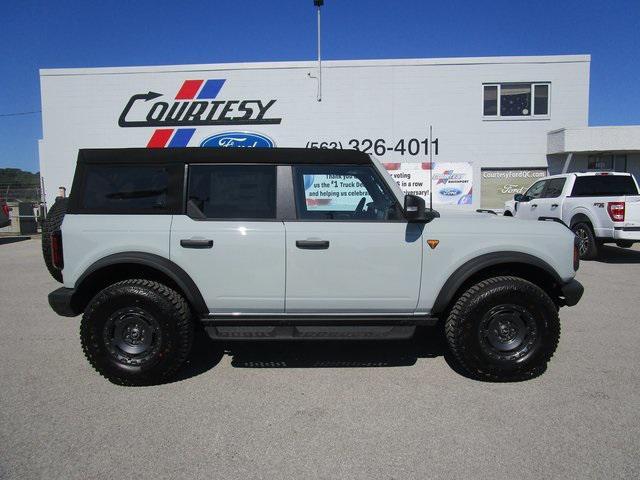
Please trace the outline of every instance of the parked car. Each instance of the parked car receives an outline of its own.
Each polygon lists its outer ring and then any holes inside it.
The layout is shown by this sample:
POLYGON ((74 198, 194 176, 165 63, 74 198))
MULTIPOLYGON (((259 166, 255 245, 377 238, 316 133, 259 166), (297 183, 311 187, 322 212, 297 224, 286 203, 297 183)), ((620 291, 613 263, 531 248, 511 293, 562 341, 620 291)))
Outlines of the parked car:
POLYGON ((7 205, 6 201, 0 200, 0 228, 6 227, 10 225, 11 225, 10 214, 11 208, 7 205))
POLYGON ((171 148, 161 149, 81 150, 68 202, 57 201, 47 217, 45 260, 65 286, 49 294, 50 305, 60 315, 73 316, 83 313, 80 327, 82 347, 93 368, 116 384, 144 384, 164 381, 172 376, 189 354, 195 329, 202 327, 214 340, 299 340, 408 338, 418 326, 442 323, 448 345, 461 368, 474 377, 498 380, 530 378, 541 373, 555 351, 560 335, 558 307, 576 305, 584 289, 574 278, 579 262, 573 233, 559 223, 536 225, 478 213, 441 215, 425 207, 423 198, 403 194, 381 164, 357 150, 171 148))
POLYGON ((530 220, 541 220, 554 219, 560 221, 571 228, 580 239, 579 248, 581 259, 591 259, 597 257, 599 249, 604 243, 614 243, 620 247, 627 248, 640 241, 640 196, 636 179, 629 173, 596 172, 592 173, 572 173, 546 177, 533 184, 524 195, 516 193, 514 200, 506 202, 504 215, 530 220))

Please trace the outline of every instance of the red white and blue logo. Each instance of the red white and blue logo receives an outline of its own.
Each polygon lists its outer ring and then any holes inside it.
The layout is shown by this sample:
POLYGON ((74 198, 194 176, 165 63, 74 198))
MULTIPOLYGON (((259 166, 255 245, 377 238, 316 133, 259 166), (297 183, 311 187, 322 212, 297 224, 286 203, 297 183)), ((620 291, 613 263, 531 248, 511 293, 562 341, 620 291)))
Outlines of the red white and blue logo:
POLYGON ((275 98, 269 100, 237 99, 221 100, 217 98, 227 80, 223 79, 209 79, 207 80, 185 80, 182 84, 174 98, 170 100, 161 99, 163 94, 150 91, 146 93, 133 95, 126 104, 118 120, 118 125, 123 128, 134 127, 156 127, 147 144, 149 148, 184 147, 188 145, 198 126, 280 124, 282 119, 266 116, 276 102, 275 98))

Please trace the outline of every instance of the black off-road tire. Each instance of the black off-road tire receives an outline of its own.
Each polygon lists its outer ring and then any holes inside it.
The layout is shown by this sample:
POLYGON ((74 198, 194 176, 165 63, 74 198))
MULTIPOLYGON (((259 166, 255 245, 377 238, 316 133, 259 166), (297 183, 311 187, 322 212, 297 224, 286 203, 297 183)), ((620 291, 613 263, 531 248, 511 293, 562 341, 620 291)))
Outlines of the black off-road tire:
POLYGON ((560 334, 560 326, 557 307, 547 293, 537 286, 519 277, 503 276, 488 279, 475 284, 460 296, 451 310, 444 326, 446 339, 455 362, 470 377, 482 380, 497 381, 518 381, 533 378, 544 372, 547 364, 556 350, 560 334), (511 334, 512 330, 518 333, 517 337, 500 336, 505 333, 511 334))
POLYGON ((82 347, 87 358, 96 371, 113 383, 126 386, 160 384, 170 380, 190 354, 194 338, 194 327, 189 306, 181 295, 161 283, 142 279, 132 279, 116 283, 99 292, 88 305, 81 321, 80 332, 82 347))
POLYGON ((598 242, 595 236, 591 225, 585 222, 580 222, 573 225, 570 229, 577 235, 579 242, 579 249, 580 259, 585 260, 589 260, 597 258, 599 252, 599 248, 602 244, 598 242))
POLYGON ((59 282, 63 281, 62 275, 61 271, 55 268, 52 263, 51 244, 51 240, 50 236, 52 232, 59 230, 64 218, 66 212, 68 200, 67 198, 58 198, 53 205, 52 205, 42 226, 42 250, 44 261, 49 272, 53 278, 59 282))

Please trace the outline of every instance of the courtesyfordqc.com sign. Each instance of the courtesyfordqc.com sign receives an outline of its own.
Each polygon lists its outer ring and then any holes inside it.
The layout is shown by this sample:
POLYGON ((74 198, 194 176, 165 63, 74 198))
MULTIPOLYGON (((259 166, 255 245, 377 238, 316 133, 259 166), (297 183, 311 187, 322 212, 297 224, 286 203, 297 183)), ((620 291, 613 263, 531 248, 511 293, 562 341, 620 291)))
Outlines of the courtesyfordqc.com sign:
POLYGON ((512 169, 496 168, 483 168, 481 171, 481 187, 482 193, 481 208, 498 209, 504 208, 505 201, 513 199, 514 195, 519 193, 523 194, 534 182, 547 175, 547 168, 516 168, 512 169))

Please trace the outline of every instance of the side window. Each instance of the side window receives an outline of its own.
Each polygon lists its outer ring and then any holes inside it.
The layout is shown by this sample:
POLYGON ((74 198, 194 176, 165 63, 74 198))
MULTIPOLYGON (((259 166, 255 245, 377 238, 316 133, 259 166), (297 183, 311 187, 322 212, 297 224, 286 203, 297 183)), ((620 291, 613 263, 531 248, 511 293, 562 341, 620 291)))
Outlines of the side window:
POLYGON ((276 167, 272 165, 193 165, 189 167, 188 195, 187 213, 194 218, 207 219, 274 219, 276 215, 276 167))
POLYGON ((527 191, 525 195, 530 198, 533 199, 540 198, 544 189, 546 183, 546 179, 541 181, 537 182, 530 187, 527 191))
POLYGON ((329 165, 325 166, 300 166, 294 168, 294 173, 297 211, 299 219, 352 220, 367 220, 374 221, 397 220, 402 218, 401 210, 395 199, 372 167, 368 166, 348 166, 329 165))
POLYGON ((566 180, 566 178, 557 178, 548 180, 544 194, 544 198, 555 198, 559 197, 562 193, 566 180))
POLYGON ((171 213, 179 203, 180 191, 170 191, 170 185, 176 185, 176 167, 151 165, 144 166, 124 165, 100 165, 90 164, 85 167, 84 181, 79 201, 79 207, 81 211, 99 213, 171 213))

